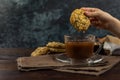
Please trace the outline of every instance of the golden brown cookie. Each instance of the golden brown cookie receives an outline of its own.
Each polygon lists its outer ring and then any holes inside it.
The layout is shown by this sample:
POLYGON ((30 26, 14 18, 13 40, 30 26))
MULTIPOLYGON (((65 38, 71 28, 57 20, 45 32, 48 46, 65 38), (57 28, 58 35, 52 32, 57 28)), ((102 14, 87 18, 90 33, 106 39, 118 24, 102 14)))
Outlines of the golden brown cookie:
POLYGON ((34 50, 31 54, 31 56, 38 56, 46 54, 49 52, 49 48, 47 47, 38 47, 38 48, 34 50))
POLYGON ((49 48, 50 52, 53 53, 64 53, 65 51, 65 49, 61 49, 55 48, 49 48))
POLYGON ((86 31, 90 25, 90 21, 88 17, 84 15, 84 10, 80 9, 75 9, 71 14, 70 18, 70 22, 73 26, 73 27, 79 31, 86 31))
POLYGON ((48 42, 48 44, 46 44, 47 47, 52 48, 64 49, 65 48, 65 44, 60 42, 56 42, 54 41, 52 42, 48 42))

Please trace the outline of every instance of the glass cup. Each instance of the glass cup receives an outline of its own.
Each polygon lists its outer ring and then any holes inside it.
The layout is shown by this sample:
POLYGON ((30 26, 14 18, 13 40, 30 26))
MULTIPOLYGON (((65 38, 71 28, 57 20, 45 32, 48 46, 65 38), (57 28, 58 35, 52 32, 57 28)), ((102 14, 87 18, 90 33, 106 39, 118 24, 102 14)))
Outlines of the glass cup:
POLYGON ((100 55, 99 54, 100 50, 101 52, 102 46, 103 45, 97 45, 97 49, 95 49, 95 47, 96 39, 94 35, 88 34, 84 34, 86 35, 65 35, 64 38, 66 50, 66 52, 62 54, 59 54, 55 55, 55 57, 58 61, 70 64, 77 65, 86 64, 88 65, 101 62, 103 59, 104 58, 100 55))
POLYGON ((93 54, 94 48, 95 36, 93 35, 83 35, 85 36, 77 35, 66 35, 64 36, 66 51, 66 53, 65 53, 68 58, 70 58, 71 65, 72 64, 78 64, 83 62, 87 62, 89 59, 90 58, 95 54, 93 54))

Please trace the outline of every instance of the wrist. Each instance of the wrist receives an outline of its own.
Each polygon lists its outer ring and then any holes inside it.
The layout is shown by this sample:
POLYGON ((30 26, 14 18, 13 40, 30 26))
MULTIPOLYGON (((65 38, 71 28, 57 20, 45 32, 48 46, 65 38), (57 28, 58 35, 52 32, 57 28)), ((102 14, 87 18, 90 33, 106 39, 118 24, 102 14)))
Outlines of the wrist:
POLYGON ((115 30, 117 30, 115 29, 119 27, 120 29, 120 21, 117 19, 113 17, 114 18, 109 19, 108 25, 106 26, 108 26, 107 29, 108 30, 112 31, 115 30))
POLYGON ((108 30, 112 32, 114 34, 120 38, 120 22, 117 18, 113 18, 113 21, 112 19, 108 28, 108 30))

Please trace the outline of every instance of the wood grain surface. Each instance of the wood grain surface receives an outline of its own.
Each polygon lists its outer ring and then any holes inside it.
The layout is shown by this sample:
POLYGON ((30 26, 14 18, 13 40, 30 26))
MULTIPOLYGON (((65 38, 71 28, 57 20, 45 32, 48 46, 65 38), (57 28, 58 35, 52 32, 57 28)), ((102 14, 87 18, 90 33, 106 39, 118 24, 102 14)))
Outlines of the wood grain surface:
POLYGON ((72 73, 60 72, 52 70, 40 70, 36 71, 24 72, 18 71, 16 61, 17 58, 23 56, 30 56, 31 52, 35 49, 15 48, 0 48, 0 80, 120 80, 120 63, 118 64, 110 70, 103 74, 104 75, 96 76, 92 76, 79 74, 75 73, 75 74, 72 73))

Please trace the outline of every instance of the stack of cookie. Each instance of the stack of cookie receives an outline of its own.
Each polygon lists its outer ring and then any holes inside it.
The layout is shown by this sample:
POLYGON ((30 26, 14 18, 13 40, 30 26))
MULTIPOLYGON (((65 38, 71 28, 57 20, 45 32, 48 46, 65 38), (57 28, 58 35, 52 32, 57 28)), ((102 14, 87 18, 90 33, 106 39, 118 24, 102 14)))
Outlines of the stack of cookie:
POLYGON ((65 52, 65 44, 60 42, 49 42, 46 46, 48 47, 51 53, 61 53, 65 52))
POLYGON ((31 55, 32 56, 38 56, 48 54, 53 54, 60 53, 64 53, 65 51, 65 44, 60 42, 56 42, 52 41, 54 42, 47 42, 49 43, 45 45, 47 46, 39 47, 32 52, 31 55))

